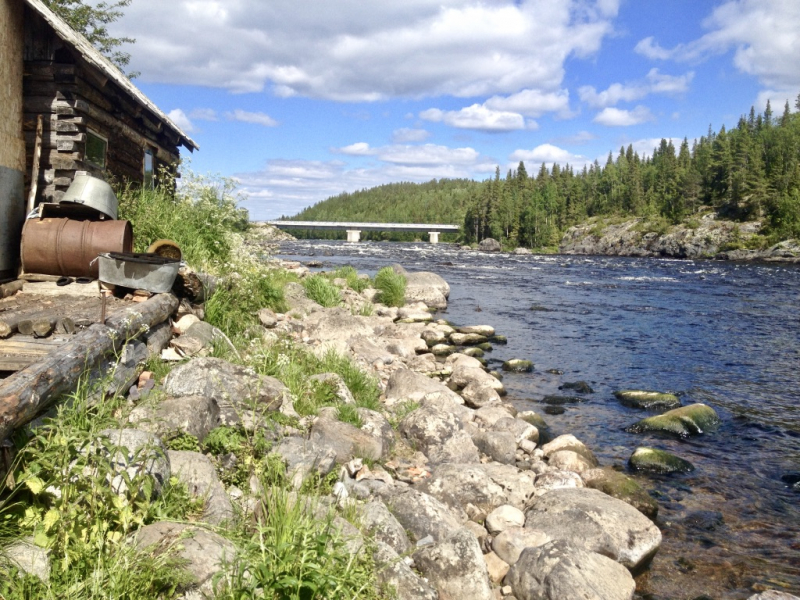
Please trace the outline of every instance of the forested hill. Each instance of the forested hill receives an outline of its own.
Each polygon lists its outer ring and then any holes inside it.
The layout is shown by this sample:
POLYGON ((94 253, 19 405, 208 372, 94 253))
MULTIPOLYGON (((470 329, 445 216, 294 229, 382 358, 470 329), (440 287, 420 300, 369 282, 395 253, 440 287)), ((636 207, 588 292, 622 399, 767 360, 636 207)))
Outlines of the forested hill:
MULTIPOLYGON (((763 238, 765 243, 790 238, 800 238, 800 112, 790 112, 788 102, 780 116, 774 115, 769 104, 763 114, 756 114, 753 108, 733 129, 713 131, 690 144, 687 138, 676 148, 671 141, 663 140, 650 157, 642 157, 629 146, 609 155, 604 165, 597 161, 577 171, 569 165, 554 165, 529 175, 523 162, 502 176, 498 168, 493 179, 480 182, 468 180, 436 180, 422 184, 404 183, 390 184, 349 194, 344 193, 321 202, 291 218, 301 220, 454 223, 463 225, 461 240, 470 242, 493 236, 509 248, 517 245, 535 248, 556 246, 567 228, 594 216, 643 217, 660 227, 693 219, 699 211, 714 210, 722 218, 742 221, 760 219, 764 221, 763 238)), ((796 104, 800 111, 800 94, 796 104)))

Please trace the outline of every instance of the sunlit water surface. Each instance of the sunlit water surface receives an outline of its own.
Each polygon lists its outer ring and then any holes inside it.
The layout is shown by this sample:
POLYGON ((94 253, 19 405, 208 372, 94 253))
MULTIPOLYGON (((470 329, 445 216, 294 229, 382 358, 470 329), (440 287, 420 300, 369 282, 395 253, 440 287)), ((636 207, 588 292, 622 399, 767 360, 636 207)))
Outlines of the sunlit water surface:
POLYGON ((800 493, 786 485, 800 470, 800 267, 792 265, 578 256, 495 255, 460 250, 448 245, 298 241, 281 244, 281 257, 305 261, 321 261, 325 270, 347 263, 372 275, 383 266, 398 262, 410 270, 428 270, 440 274, 452 286, 449 305, 443 317, 457 324, 490 324, 510 339, 507 346, 496 346, 489 361, 528 357, 537 365, 534 373, 505 376, 509 398, 520 409, 543 411, 542 396, 557 393, 561 383, 585 379, 596 390, 584 403, 569 405, 563 415, 544 415, 554 435, 571 432, 591 447, 602 463, 624 468, 631 452, 641 444, 671 451, 695 464, 696 470, 688 475, 639 479, 660 501, 658 524, 664 535, 663 544, 649 571, 637 578, 638 597, 655 599, 744 598, 767 586, 800 595, 800 493), (717 409, 723 424, 717 431, 688 440, 624 432, 625 427, 646 415, 618 404, 611 392, 624 387, 678 392, 684 404, 701 401, 717 409), (719 511, 725 521, 720 525, 717 518, 697 518, 698 511, 719 511))

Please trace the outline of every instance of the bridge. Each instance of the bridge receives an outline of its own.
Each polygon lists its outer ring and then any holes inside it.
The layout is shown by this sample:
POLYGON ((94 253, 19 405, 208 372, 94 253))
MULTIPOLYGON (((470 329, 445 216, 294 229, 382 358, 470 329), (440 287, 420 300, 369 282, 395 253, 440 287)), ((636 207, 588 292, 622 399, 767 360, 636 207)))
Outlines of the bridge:
POLYGON ((460 229, 459 225, 440 224, 396 223, 323 222, 319 221, 267 221, 268 224, 283 230, 288 229, 324 230, 347 231, 347 242, 360 242, 361 231, 386 231, 409 232, 425 232, 429 234, 430 243, 435 244, 439 242, 439 233, 457 233, 460 229))

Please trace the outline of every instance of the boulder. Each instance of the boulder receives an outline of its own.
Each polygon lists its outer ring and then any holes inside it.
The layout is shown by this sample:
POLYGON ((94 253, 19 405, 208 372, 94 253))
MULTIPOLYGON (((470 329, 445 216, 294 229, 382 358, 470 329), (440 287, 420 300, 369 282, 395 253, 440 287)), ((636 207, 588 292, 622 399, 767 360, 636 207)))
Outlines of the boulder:
POLYGON ((86 448, 90 452, 96 452, 99 447, 105 448, 112 447, 112 453, 109 457, 113 469, 117 474, 109 483, 114 492, 120 494, 125 494, 128 490, 127 480, 132 482, 143 476, 151 476, 153 480, 153 497, 159 496, 165 483, 169 481, 171 474, 170 462, 166 453, 166 449, 159 437, 151 433, 135 429, 106 429, 99 432, 98 439, 93 448, 86 448))
POLYGON ((478 464, 443 463, 434 468, 430 478, 419 486, 420 488, 456 510, 470 504, 487 513, 500 506, 509 505, 522 510, 534 492, 534 483, 532 475, 528 472, 520 471, 513 466, 496 463, 478 464))
POLYGON ((365 458, 372 460, 380 460, 383 455, 383 441, 380 437, 358 428, 351 424, 326 418, 320 417, 315 420, 308 439, 319 447, 331 449, 336 455, 336 463, 343 464, 356 457, 365 458))
POLYGON ((510 568, 510 565, 504 561, 494 552, 490 552, 483 556, 486 565, 489 578, 492 583, 497 584, 503 581, 510 568))
POLYGON ((283 383, 272 377, 257 375, 253 370, 216 358, 196 358, 174 368, 164 381, 164 391, 170 396, 203 396, 215 400, 220 410, 220 419, 223 424, 230 425, 242 424, 251 427, 255 427, 264 411, 277 411, 290 396, 288 389, 283 383))
POLYGON ((522 419, 508 417, 504 417, 497 420, 490 428, 494 431, 505 431, 514 435, 515 440, 518 445, 527 440, 537 443, 539 439, 539 433, 537 428, 522 419))
POLYGON ((26 537, 14 541, 0 550, 4 562, 9 562, 21 572, 34 576, 46 584, 49 582, 49 577, 51 568, 49 554, 49 550, 41 547, 34 544, 33 537, 26 537))
POLYGON ((323 477, 329 474, 335 466, 337 454, 332 448, 322 447, 313 441, 294 436, 285 438, 272 450, 281 456, 287 468, 287 474, 295 486, 299 488, 306 476, 312 472, 323 477))
POLYGON ((511 465, 515 464, 517 444, 514 436, 511 432, 497 431, 477 431, 472 436, 472 440, 480 452, 488 456, 493 460, 500 463, 511 465))
POLYGON ((410 400, 420 402, 425 398, 436 397, 447 398, 455 404, 464 404, 463 398, 440 382, 427 376, 408 369, 398 369, 392 373, 388 381, 385 394, 388 406, 390 406, 402 401, 410 400))
POLYGON ((563 471, 569 471, 580 474, 597 466, 596 461, 590 461, 580 454, 571 450, 560 450, 558 451, 549 453, 548 458, 548 465, 553 468, 563 471))
POLYGON ((236 558, 236 549, 232 542, 209 530, 189 524, 166 521, 161 521, 143 527, 133 534, 133 540, 138 548, 162 554, 167 553, 180 561, 180 568, 188 572, 195 582, 194 587, 206 598, 213 598, 213 577, 236 558))
POLYGON ((425 405, 406 416, 400 424, 400 432, 430 459, 432 463, 452 462, 465 463, 475 463, 479 462, 478 450, 470 437, 462 428, 461 423, 453 413, 431 405, 425 405))
POLYGON ((278 322, 277 315, 271 309, 267 308, 263 308, 258 311, 257 315, 260 322, 265 328, 270 329, 274 328, 278 322))
POLYGON ((218 477, 215 467, 208 457, 198 452, 168 450, 167 454, 173 475, 186 485, 190 495, 204 499, 204 506, 203 521, 215 525, 219 525, 232 519, 234 515, 230 499, 218 477))
POLYGON ((479 243, 478 248, 480 251, 487 252, 501 252, 502 248, 500 243, 496 240, 492 238, 485 238, 479 243))
POLYGON ((531 251, 527 248, 522 247, 518 247, 514 249, 513 254, 518 255, 530 255, 531 251))
POLYGON ((587 551, 600 553, 613 559, 632 570, 638 569, 649 563, 661 544, 661 532, 650 520, 630 505, 594 489, 582 488, 563 488, 549 491, 536 499, 526 514, 526 527, 542 531, 555 540, 563 540, 587 551))
POLYGON ((321 310, 310 315, 303 319, 303 324, 307 337, 314 340, 323 341, 348 340, 353 337, 361 336, 369 338, 375 335, 375 327, 383 324, 386 320, 379 317, 362 317, 351 314, 349 309, 339 307, 321 310))
POLYGON ((439 592, 441 596, 452 598, 468 598, 472 600, 495 600, 488 577, 487 566, 476 537, 468 530, 459 527, 453 534, 431 546, 424 547, 414 553, 414 562, 418 569, 439 592))
POLYGON ((461 390, 460 394, 466 405, 472 408, 477 409, 490 405, 501 403, 501 399, 493 384, 484 381, 482 382, 474 382, 470 383, 461 390))
POLYGON ((465 326, 457 327, 457 331, 462 334, 476 334, 488 338, 495 335, 495 328, 489 325, 473 325, 469 326, 465 326))
POLYGON ((475 411, 475 419, 481 422, 486 428, 493 428, 496 423, 502 419, 513 418, 513 414, 506 406, 496 405, 487 405, 475 411))
POLYGON ((673 394, 654 391, 638 390, 622 390, 614 392, 614 396, 624 405, 634 408, 639 408, 651 410, 665 410, 674 409, 680 407, 681 403, 678 397, 673 394))
POLYGON ((543 532, 533 529, 522 527, 509 527, 496 535, 492 541, 492 549, 503 561, 510 565, 516 564, 523 550, 527 548, 540 546, 550 541, 550 537, 543 532))
POLYGON ((424 302, 428 307, 439 309, 443 309, 447 307, 447 299, 450 293, 450 287, 444 279, 437 274, 430 272, 406 272, 406 282, 405 303, 424 302))
POLYGON ((416 542, 430 536, 435 542, 444 540, 461 527, 467 520, 467 515, 458 507, 449 507, 437 499, 428 494, 413 488, 394 486, 392 490, 387 490, 383 497, 387 507, 410 536, 412 541, 416 542))
POLYGON ((391 589, 393 593, 391 597, 397 600, 439 600, 439 594, 422 578, 413 571, 392 547, 379 540, 375 544, 375 549, 373 555, 376 567, 376 576, 379 583, 391 589))
POLYGON ((549 458, 551 454, 565 450, 574 452, 585 458, 592 467, 597 466, 597 461, 592 451, 573 435, 569 434, 565 434, 557 437, 548 443, 543 445, 541 449, 545 458, 549 458))
POLYGON ((529 423, 535 427, 540 431, 548 429, 548 427, 544 419, 540 415, 533 411, 520 411, 516 416, 516 418, 523 420, 529 423))
POLYGON ((507 529, 515 527, 523 527, 525 520, 525 514, 519 509, 509 505, 502 505, 490 512, 485 519, 485 526, 489 533, 495 535, 507 529))
POLYGON ((463 333, 457 332, 451 334, 449 339, 452 344, 463 346, 472 346, 484 343, 488 341, 488 337, 477 333, 463 333))
POLYGON ((575 382, 566 382, 559 386, 559 389, 570 390, 580 394, 589 394, 594 393, 593 388, 585 381, 579 381, 575 382))
POLYGON ((407 554, 412 548, 404 528, 384 504, 378 500, 373 500, 360 507, 359 514, 363 530, 368 533, 377 541, 388 544, 396 554, 407 554))
POLYGON ((380 440, 382 447, 382 452, 383 456, 389 456, 395 443, 395 432, 388 420, 379 412, 362 407, 358 407, 357 412, 362 424, 360 428, 363 431, 380 440))
POLYGON ((128 422, 140 429, 164 437, 177 433, 184 433, 194 436, 201 442, 205 439, 209 432, 220 424, 220 409, 216 402, 213 398, 205 396, 185 396, 173 398, 167 398, 158 404, 143 403, 134 408, 129 415, 128 422))
POLYGON ((638 510, 650 519, 655 520, 658 513, 658 502, 632 478, 611 468, 595 468, 582 472, 581 476, 586 487, 598 490, 608 495, 626 502, 638 510))
POLYGON ((769 590, 750 596, 747 600, 800 600, 800 597, 781 591, 773 590, 769 590))
POLYGON ((414 302, 414 303, 404 306, 398 309, 398 317, 402 322, 409 323, 423 323, 432 321, 433 317, 428 306, 422 302, 414 302))
POLYGON ((661 415, 646 418, 628 427, 626 431, 633 433, 652 432, 661 432, 673 434, 683 437, 700 434, 717 426, 720 422, 719 418, 712 408, 703 404, 694 404, 671 410, 661 415))
POLYGON ((645 447, 638 447, 634 452, 629 459, 629 464, 632 469, 639 471, 643 471, 666 474, 673 473, 685 473, 694 471, 694 466, 689 462, 666 451, 645 447))
POLYGON ((290 282, 284 286, 284 299, 288 307, 287 314, 301 318, 316 312, 323 310, 322 306, 307 297, 305 289, 300 283, 290 282))
POLYGON ((536 496, 541 495, 551 490, 567 488, 580 488, 585 487, 584 483, 580 475, 572 471, 562 471, 554 469, 541 474, 536 477, 536 496))
POLYGON ((512 587, 515 597, 521 600, 563 600, 569 598, 579 598, 583 600, 632 600, 636 584, 628 570, 608 557, 562 540, 555 540, 540 546, 525 549, 510 570, 504 582, 512 587))

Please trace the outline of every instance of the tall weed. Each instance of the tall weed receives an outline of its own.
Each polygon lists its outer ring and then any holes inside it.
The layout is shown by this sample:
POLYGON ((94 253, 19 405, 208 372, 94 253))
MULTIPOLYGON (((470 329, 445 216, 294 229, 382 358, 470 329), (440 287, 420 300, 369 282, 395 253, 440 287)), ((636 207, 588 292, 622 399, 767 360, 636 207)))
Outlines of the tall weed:
POLYGON ((402 307, 405 303, 405 291, 407 282, 405 276, 396 272, 390 267, 384 267, 377 272, 375 279, 375 288, 380 291, 376 299, 387 306, 402 307))

